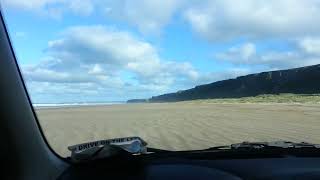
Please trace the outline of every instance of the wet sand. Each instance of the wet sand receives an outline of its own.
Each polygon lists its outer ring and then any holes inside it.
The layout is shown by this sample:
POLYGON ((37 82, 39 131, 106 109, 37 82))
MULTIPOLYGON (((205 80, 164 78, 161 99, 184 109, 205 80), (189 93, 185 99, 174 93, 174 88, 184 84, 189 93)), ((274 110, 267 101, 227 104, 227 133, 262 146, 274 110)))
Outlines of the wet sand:
POLYGON ((180 102, 178 103, 140 104, 130 104, 80 107, 72 107, 41 109, 36 110, 40 123, 49 142, 53 149, 63 156, 67 156, 71 153, 67 150, 67 146, 79 143, 96 140, 119 137, 134 136, 140 136, 148 142, 150 147, 162 148, 172 150, 202 149, 213 146, 224 145, 246 141, 271 141, 278 140, 305 141, 315 143, 320 143, 320 104, 226 104, 204 103, 180 102))

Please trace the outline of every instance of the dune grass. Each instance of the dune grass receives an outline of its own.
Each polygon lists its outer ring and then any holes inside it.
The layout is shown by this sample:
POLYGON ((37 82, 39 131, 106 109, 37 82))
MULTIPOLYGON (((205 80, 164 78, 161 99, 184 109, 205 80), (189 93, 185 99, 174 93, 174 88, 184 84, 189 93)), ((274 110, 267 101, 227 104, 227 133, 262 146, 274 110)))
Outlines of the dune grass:
POLYGON ((265 94, 256 96, 251 97, 233 98, 229 98, 209 99, 205 99, 197 100, 187 101, 185 102, 196 103, 287 103, 291 104, 289 103, 316 104, 320 104, 320 94, 280 94, 276 95, 270 94, 265 94))

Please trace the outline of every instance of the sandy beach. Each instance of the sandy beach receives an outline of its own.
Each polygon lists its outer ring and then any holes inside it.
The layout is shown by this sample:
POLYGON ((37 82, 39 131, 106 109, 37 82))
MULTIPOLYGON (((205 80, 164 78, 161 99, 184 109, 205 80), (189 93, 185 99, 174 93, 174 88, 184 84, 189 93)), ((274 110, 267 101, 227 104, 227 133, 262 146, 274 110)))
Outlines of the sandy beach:
POLYGON ((67 156, 71 153, 67 150, 67 146, 89 141, 119 137, 132 136, 139 136, 146 140, 150 147, 162 148, 172 150, 204 149, 213 146, 224 145, 246 141, 268 141, 279 140, 304 141, 316 143, 320 143, 320 105, 314 104, 236 104, 202 103, 182 102, 177 103, 128 104, 114 105, 39 109, 36 110, 38 118, 50 145, 62 156, 67 156))

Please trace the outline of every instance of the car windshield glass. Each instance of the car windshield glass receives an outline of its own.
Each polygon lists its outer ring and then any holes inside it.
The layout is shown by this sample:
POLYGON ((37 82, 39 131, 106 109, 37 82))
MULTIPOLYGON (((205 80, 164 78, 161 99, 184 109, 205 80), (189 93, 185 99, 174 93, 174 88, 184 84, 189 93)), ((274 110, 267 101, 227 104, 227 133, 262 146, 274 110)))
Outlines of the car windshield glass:
POLYGON ((297 143, 304 142, 320 144, 320 28, 320 2, 315 0, 271 0, 267 1, 245 0, 205 0, 201 1, 187 0, 78 0, 74 1, 62 0, 23 1, 19 0, 0 0, 9 35, 30 97, 38 119, 50 146, 62 157, 67 157, 74 153, 81 156, 90 154, 102 149, 116 146, 131 152, 145 152, 145 146, 152 147, 154 152, 185 150, 197 150, 245 142, 266 142, 289 141, 297 143), (138 142, 140 150, 134 145, 111 140, 119 138, 129 139, 131 144, 132 137, 140 137, 145 143, 138 142), (103 148, 101 142, 109 145, 103 148))

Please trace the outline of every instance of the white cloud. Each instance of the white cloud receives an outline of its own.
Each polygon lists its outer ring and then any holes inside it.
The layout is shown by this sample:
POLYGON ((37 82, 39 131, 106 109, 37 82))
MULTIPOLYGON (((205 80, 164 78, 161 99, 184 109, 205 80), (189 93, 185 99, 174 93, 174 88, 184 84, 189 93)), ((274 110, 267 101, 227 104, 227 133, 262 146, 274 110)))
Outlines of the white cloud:
POLYGON ((110 66, 117 66, 123 67, 128 65, 128 63, 148 63, 151 65, 155 64, 160 61, 157 53, 155 49, 152 45, 137 38, 128 32, 118 31, 114 29, 103 26, 78 26, 67 29, 63 34, 63 38, 61 39, 50 41, 48 45, 47 53, 61 59, 65 59, 76 60, 83 63, 103 63, 110 66))
POLYGON ((113 29, 102 26, 82 26, 68 29, 65 33, 66 38, 50 42, 49 45, 48 53, 62 59, 75 59, 85 64, 99 63, 105 66, 106 72, 115 72, 121 70, 131 71, 135 74, 140 83, 147 84, 151 83, 160 85, 161 84, 168 85, 174 81, 169 79, 174 78, 178 75, 188 78, 194 78, 196 72, 190 63, 177 63, 172 61, 164 60, 160 58, 156 49, 149 43, 135 37, 133 35, 126 32, 120 32, 113 29))
POLYGON ((146 33, 159 33, 163 27, 167 25, 170 21, 175 12, 180 8, 183 3, 183 0, 151 0, 153 1, 147 0, 120 0, 118 1, 104 1, 104 3, 101 3, 104 10, 103 10, 107 17, 115 18, 116 19, 125 21, 134 26, 138 28, 141 32, 146 33))
POLYGON ((160 33, 163 27, 167 25, 176 11, 180 8, 185 0, 115 0, 117 1, 111 0, 31 0, 27 1, 23 0, 0 0, 3 4, 5 8, 12 8, 14 9, 30 11, 47 14, 52 17, 57 18, 61 18, 66 13, 71 12, 80 15, 88 16, 95 11, 98 11, 100 15, 104 15, 108 18, 112 18, 126 22, 137 28, 144 33, 160 33))
POLYGON ((317 46, 320 42, 316 39, 302 38, 295 41, 296 48, 290 50, 284 51, 279 51, 275 50, 258 52, 256 50, 256 45, 252 43, 244 43, 244 44, 229 48, 227 51, 220 53, 215 54, 215 58, 218 60, 229 62, 235 65, 249 65, 252 69, 256 66, 264 66, 265 70, 274 69, 274 70, 278 69, 299 67, 304 66, 318 64, 320 63, 320 50, 317 46))
POLYGON ((299 40, 298 41, 298 45, 303 51, 307 53, 316 55, 320 55, 320 39, 319 37, 315 37, 311 38, 312 37, 308 37, 304 38, 303 38, 299 40))
POLYGON ((88 16, 89 15, 94 11, 94 5, 92 1, 90 0, 70 0, 69 5, 69 9, 70 7, 71 11, 77 14, 88 16))
POLYGON ((6 7, 10 7, 22 9, 29 10, 36 9, 40 9, 44 7, 49 4, 55 2, 52 0, 30 0, 26 1, 20 0, 1 0, 1 3, 6 7))
POLYGON ((103 74, 105 73, 102 67, 100 66, 102 65, 96 64, 94 65, 93 66, 93 67, 89 69, 88 74, 92 74, 96 75, 103 74))
POLYGON ((117 30, 113 28, 97 25, 99 26, 80 26, 68 28, 62 33, 60 38, 52 41, 48 42, 48 47, 45 52, 48 56, 39 63, 35 65, 24 66, 23 71, 27 81, 39 85, 45 85, 49 84, 47 93, 55 91, 60 87, 62 92, 71 93, 73 88, 81 90, 84 86, 89 84, 91 89, 85 87, 86 91, 91 93, 95 91, 98 94, 103 94, 107 91, 115 95, 121 92, 123 97, 129 97, 131 93, 125 94, 125 92, 132 92, 131 96, 143 93, 145 98, 148 93, 154 95, 159 93, 171 91, 180 88, 185 88, 195 84, 201 80, 201 76, 189 62, 178 62, 167 60, 160 58, 155 47, 149 43, 138 38, 127 32, 117 30), (127 72, 131 76, 124 76, 127 72))
POLYGON ((248 0, 243 0, 235 2, 234 0, 204 0, 200 2, 193 0, 94 0, 31 0, 27 1, 21 0, 0 0, 5 7, 40 12, 44 12, 54 17, 59 18, 64 14, 70 12, 81 15, 89 15, 96 11, 100 15, 105 15, 105 18, 109 18, 125 22, 137 28, 140 32, 147 33, 160 33, 164 27, 171 23, 173 18, 176 20, 182 15, 192 27, 193 31, 209 41, 232 40, 236 38, 262 39, 283 37, 288 38, 295 38, 307 35, 311 36, 318 35, 320 30, 320 24, 315 22, 320 16, 320 2, 317 0, 270 0, 266 1, 248 0))
POLYGON ((266 1, 248 0, 237 1, 231 0, 218 0, 212 1, 208 0, 204 3, 200 3, 190 7, 185 11, 185 17, 192 27, 192 29, 202 37, 210 41, 225 40, 231 40, 237 38, 256 38, 261 39, 279 37, 298 37, 306 35, 315 35, 319 34, 320 28, 320 23, 315 23, 315 19, 320 18, 320 2, 316 0, 300 1, 302 0, 270 0, 266 1))
POLYGON ((93 81, 93 77, 90 77, 83 74, 74 74, 74 72, 60 71, 50 70, 52 69, 46 68, 42 68, 39 66, 29 66, 25 67, 24 67, 23 71, 27 80, 43 82, 47 82, 64 83, 85 83, 93 81))
POLYGON ((83 15, 87 16, 91 14, 94 10, 94 2, 91 0, 26 0, 28 1, 22 0, 0 0, 1 3, 5 9, 10 8, 19 10, 30 11, 50 16, 54 18, 61 18, 61 16, 65 13, 71 12, 79 15, 83 15))
POLYGON ((223 59, 228 60, 233 63, 238 64, 246 64, 250 63, 250 61, 254 60, 256 55, 256 48, 254 44, 252 43, 246 43, 239 46, 232 47, 225 52, 224 53, 216 54, 216 57, 219 59, 223 59))

